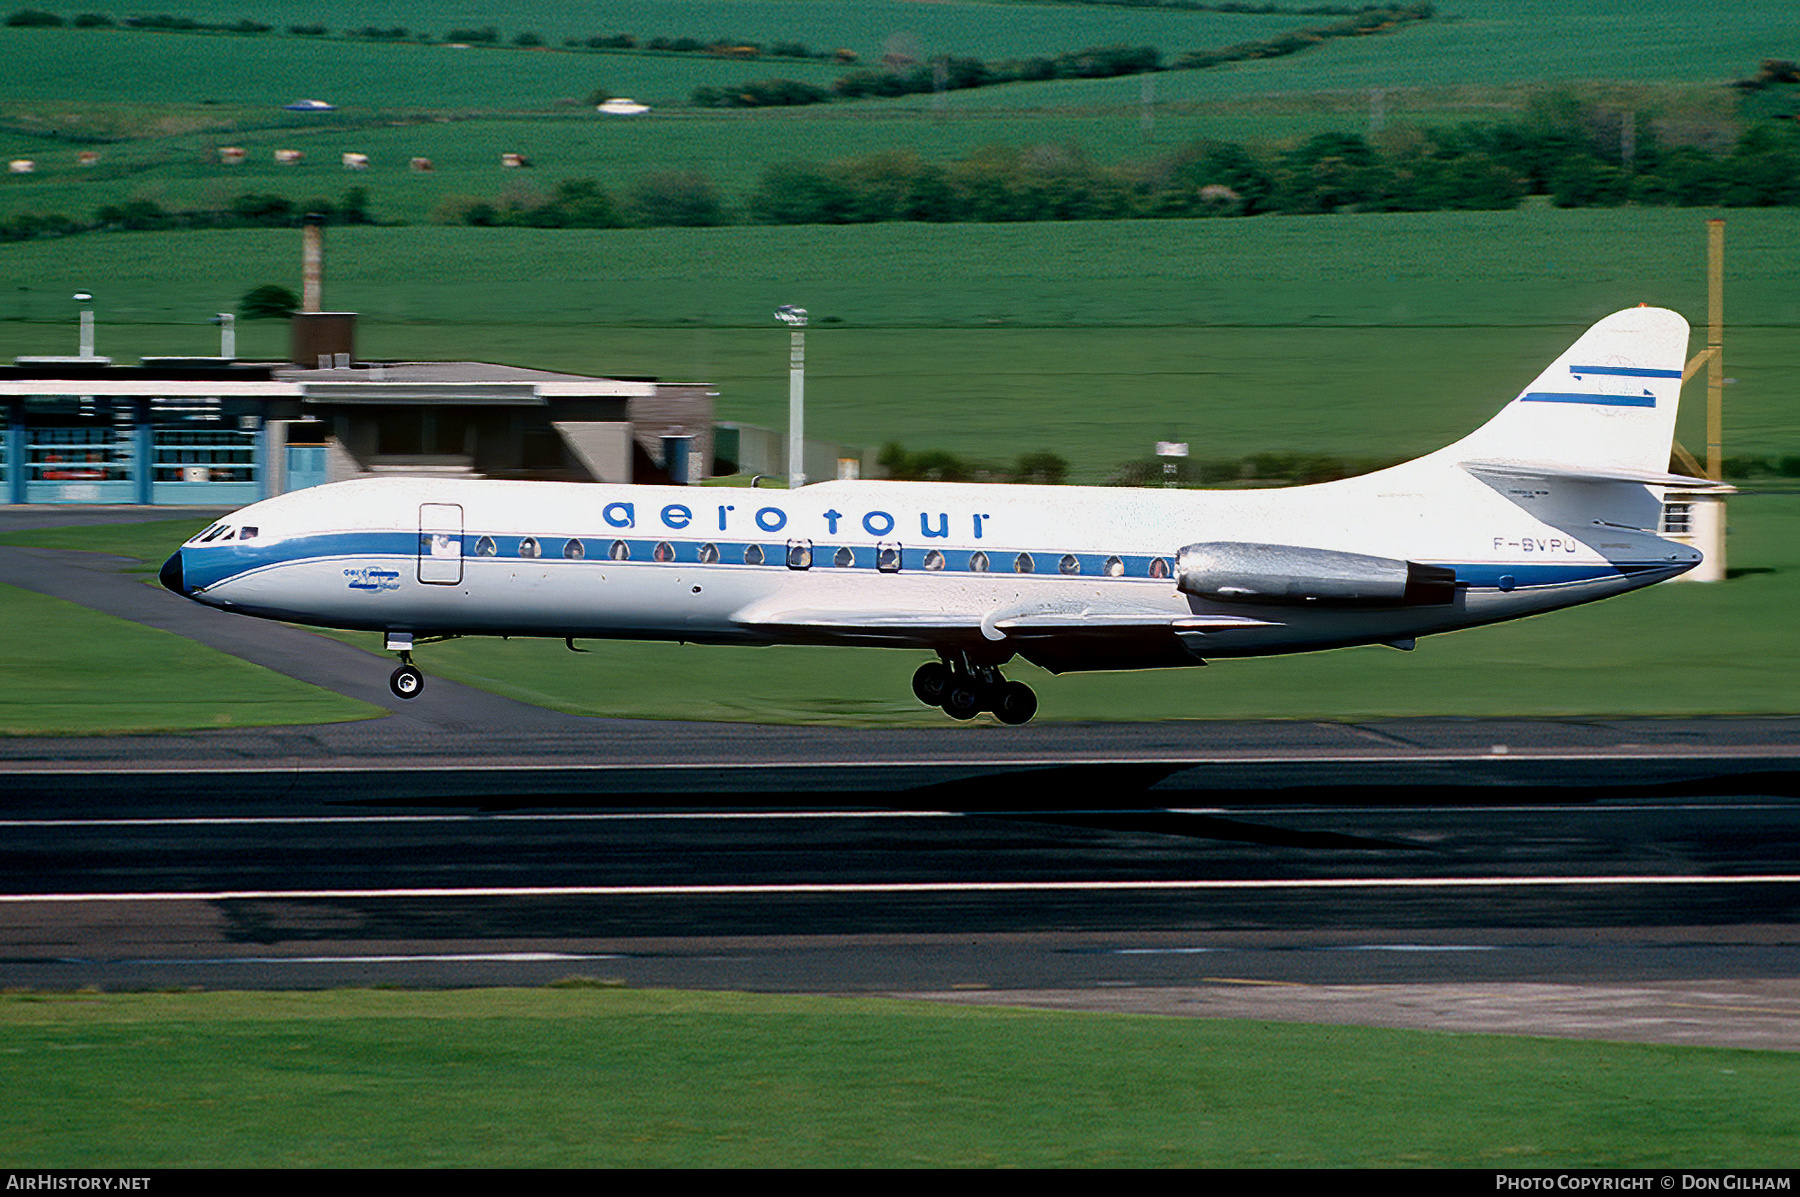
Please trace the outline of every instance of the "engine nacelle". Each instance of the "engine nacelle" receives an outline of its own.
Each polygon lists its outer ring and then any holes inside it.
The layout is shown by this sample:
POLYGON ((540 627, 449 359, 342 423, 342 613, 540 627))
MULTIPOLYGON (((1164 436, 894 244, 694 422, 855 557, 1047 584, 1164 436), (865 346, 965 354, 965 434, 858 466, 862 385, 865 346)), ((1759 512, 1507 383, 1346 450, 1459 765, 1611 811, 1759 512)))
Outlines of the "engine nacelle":
POLYGON ((1453 569, 1361 554, 1294 546, 1230 542, 1208 542, 1189 545, 1179 551, 1176 561, 1176 588, 1187 594, 1218 601, 1336 606, 1392 607, 1439 605, 1453 603, 1457 584, 1453 569))

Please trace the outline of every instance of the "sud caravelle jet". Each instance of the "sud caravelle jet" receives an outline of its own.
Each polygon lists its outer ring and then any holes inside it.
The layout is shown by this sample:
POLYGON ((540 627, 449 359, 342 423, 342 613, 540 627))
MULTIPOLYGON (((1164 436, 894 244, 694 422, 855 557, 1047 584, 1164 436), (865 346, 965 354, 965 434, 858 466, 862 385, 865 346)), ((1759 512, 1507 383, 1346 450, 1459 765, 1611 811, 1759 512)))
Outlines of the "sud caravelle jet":
POLYGON ((1640 306, 1602 319, 1483 427, 1437 453, 1365 476, 1286 489, 1215 491, 840 481, 789 491, 409 478, 355 480, 300 490, 253 504, 197 534, 165 562, 159 578, 169 590, 232 612, 317 626, 380 631, 402 662, 389 683, 398 697, 417 697, 424 681, 410 654, 422 642, 472 635, 650 639, 705 643, 862 645, 935 652, 913 677, 915 696, 961 720, 989 710, 1009 724, 1029 721, 1038 706, 1031 688, 998 672, 1016 656, 1053 672, 1201 665, 1205 660, 1374 644, 1410 649, 1417 637, 1549 611, 1647 586, 1696 566, 1700 552, 1658 536, 1662 488, 1718 485, 1667 473, 1689 329, 1676 312, 1640 306))

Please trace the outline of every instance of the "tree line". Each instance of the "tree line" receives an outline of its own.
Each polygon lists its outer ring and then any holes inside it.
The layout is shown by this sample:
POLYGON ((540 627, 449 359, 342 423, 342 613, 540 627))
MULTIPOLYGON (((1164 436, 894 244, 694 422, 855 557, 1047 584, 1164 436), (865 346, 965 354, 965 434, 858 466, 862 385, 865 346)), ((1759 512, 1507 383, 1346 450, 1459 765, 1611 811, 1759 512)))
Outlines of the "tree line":
MULTIPOLYGON (((1223 141, 1196 141, 1153 160, 1117 165, 1098 164, 1077 146, 985 147, 951 163, 930 162, 911 151, 889 151, 823 163, 798 161, 769 164, 749 193, 734 202, 702 171, 655 171, 614 193, 592 177, 563 179, 546 193, 516 183, 499 197, 451 197, 432 211, 434 223, 553 228, 692 227, 732 224, 846 224, 888 222, 1005 222, 1227 217, 1278 214, 1511 209, 1533 194, 1561 207, 1641 205, 1750 207, 1800 205, 1800 121, 1767 121, 1751 125, 1727 151, 1659 145, 1649 124, 1627 154, 1618 135, 1617 114, 1554 105, 1537 124, 1479 124, 1396 133, 1377 144, 1356 134, 1329 131, 1288 147, 1256 148, 1223 141)), ((89 219, 25 213, 0 222, 0 241, 105 230, 294 226, 310 211, 340 223, 374 223, 369 191, 359 186, 335 201, 244 192, 218 208, 171 210, 146 197, 103 207, 89 219)))
POLYGON ((851 71, 827 87, 786 79, 759 80, 732 87, 698 87, 691 94, 691 103, 701 107, 751 107, 796 106, 830 102, 967 90, 1012 83, 1121 77, 1162 71, 1207 69, 1229 63, 1290 55, 1337 38, 1381 33, 1433 17, 1436 10, 1430 2, 1362 8, 1339 22, 1288 31, 1264 38, 1181 54, 1166 60, 1161 50, 1148 46, 1105 46, 997 62, 951 56, 920 63, 909 59, 889 61, 883 69, 851 71))

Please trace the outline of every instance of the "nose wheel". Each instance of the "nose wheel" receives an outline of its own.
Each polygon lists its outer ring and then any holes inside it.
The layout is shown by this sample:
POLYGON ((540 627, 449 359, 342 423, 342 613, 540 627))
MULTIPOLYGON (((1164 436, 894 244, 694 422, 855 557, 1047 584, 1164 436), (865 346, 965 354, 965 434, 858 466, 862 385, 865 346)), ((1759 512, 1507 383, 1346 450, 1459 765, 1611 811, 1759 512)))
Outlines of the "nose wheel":
POLYGON ((409 700, 415 698, 422 692, 425 680, 422 672, 408 662, 393 671, 389 680, 390 688, 394 695, 402 699, 409 700))
POLYGON ((940 661, 926 663, 916 671, 912 683, 914 694, 924 705, 940 707, 951 717, 960 721, 972 719, 983 711, 989 711, 1007 725, 1020 725, 1029 721, 1037 711, 1037 698, 1031 688, 1023 683, 1004 679, 996 668, 990 666, 958 667, 940 661))

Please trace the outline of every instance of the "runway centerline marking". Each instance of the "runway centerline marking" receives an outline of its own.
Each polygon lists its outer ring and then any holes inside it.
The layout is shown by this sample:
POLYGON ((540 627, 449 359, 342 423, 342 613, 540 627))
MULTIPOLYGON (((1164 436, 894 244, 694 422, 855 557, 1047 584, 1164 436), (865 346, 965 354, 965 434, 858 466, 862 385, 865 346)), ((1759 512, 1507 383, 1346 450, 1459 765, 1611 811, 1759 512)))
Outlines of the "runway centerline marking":
POLYGON ((190 817, 35 820, 0 820, 0 828, 43 828, 74 829, 93 827, 351 825, 573 821, 800 820, 878 818, 961 818, 961 813, 945 811, 897 811, 885 810, 793 811, 773 811, 549 813, 499 813, 410 815, 190 817))
POLYGON ((435 898, 592 897, 723 897, 813 895, 885 895, 975 893, 1247 891, 1288 890, 1533 888, 1581 886, 1723 885, 1798 884, 1800 874, 1756 874, 1724 876, 1684 875, 1604 875, 1600 876, 1292 879, 967 882, 775 883, 702 885, 459 887, 360 889, 231 890, 183 892, 0 894, 0 904, 435 898))

